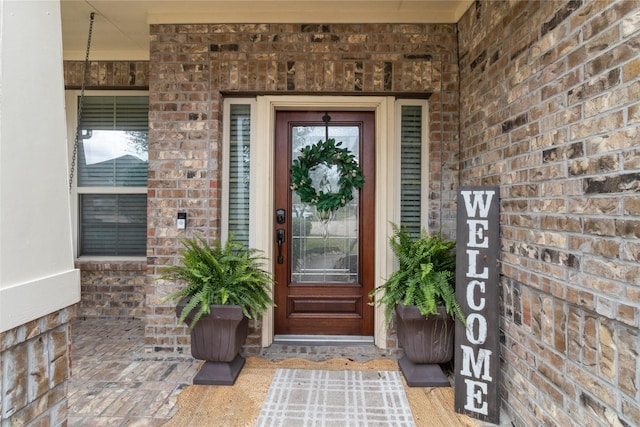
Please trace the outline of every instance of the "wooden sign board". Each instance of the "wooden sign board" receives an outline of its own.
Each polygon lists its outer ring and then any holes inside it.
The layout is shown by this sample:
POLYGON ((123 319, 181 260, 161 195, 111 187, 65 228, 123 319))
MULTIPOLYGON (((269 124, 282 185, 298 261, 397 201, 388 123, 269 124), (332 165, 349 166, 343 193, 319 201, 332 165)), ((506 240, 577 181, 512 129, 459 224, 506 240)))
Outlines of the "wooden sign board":
POLYGON ((499 187, 460 187, 458 191, 457 204, 456 289, 456 296, 466 317, 467 327, 456 321, 455 348, 455 411, 474 418, 499 424, 500 412, 499 383, 500 344, 499 335, 499 270, 498 257, 500 249, 499 230, 499 187))

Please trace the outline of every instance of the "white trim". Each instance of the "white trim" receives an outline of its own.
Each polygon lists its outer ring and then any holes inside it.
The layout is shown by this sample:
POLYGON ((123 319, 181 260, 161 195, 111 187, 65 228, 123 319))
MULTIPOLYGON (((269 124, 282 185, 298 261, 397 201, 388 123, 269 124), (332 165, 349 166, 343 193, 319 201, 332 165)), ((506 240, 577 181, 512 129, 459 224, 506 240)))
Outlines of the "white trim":
POLYGON ((6 331, 28 322, 72 305, 80 301, 80 269, 73 269, 50 276, 0 289, 0 332, 6 331))
MULTIPOLYGON (((273 187, 274 141, 275 121, 274 110, 269 97, 259 96, 257 100, 256 133, 256 141, 255 150, 251 149, 250 158, 250 246, 262 250, 268 260, 273 259, 272 243, 273 235, 273 218, 274 198, 273 187), (257 207, 265 207, 258 216, 257 207)), ((262 324, 262 347, 267 347, 272 344, 274 336, 274 309, 270 308, 263 317, 262 324)), ((264 268, 273 275, 273 265, 270 261, 264 268)))
POLYGON ((77 258, 77 260, 80 264, 85 263, 119 263, 123 262, 136 263, 146 263, 148 257, 144 256, 108 256, 88 255, 77 258))
MULTIPOLYGON (((96 258, 92 256, 83 257, 78 255, 79 247, 79 217, 78 194, 146 194, 148 190, 148 186, 142 187, 88 187, 78 188, 77 184, 78 168, 76 157, 70 200, 73 250, 74 258, 81 261, 96 258)), ((65 90, 65 100, 67 131, 68 153, 69 165, 71 165, 75 140, 75 134, 78 122, 77 111, 77 98, 81 95, 81 90, 65 90)), ((140 90, 85 90, 85 96, 149 96, 149 92, 140 90)), ((130 257, 115 256, 111 257, 104 257, 102 259, 116 261, 125 259, 135 261, 141 257, 130 257)), ((67 172, 67 179, 69 176, 69 169, 67 172)))
POLYGON ((147 187, 113 187, 89 186, 87 187, 83 187, 77 188, 76 194, 147 194, 147 187))
MULTIPOLYGON (((376 287, 382 285, 382 278, 387 277, 393 267, 393 258, 387 243, 390 228, 389 224, 398 214, 397 205, 392 197, 396 172, 394 142, 394 97, 374 96, 291 96, 259 96, 257 100, 256 133, 256 149, 251 149, 250 216, 250 245, 262 251, 268 259, 272 259, 272 252, 274 209, 273 198, 275 111, 280 110, 324 110, 375 111, 376 173, 375 267, 374 274, 376 287)), ((374 317, 375 328, 374 335, 375 344, 381 348, 386 348, 387 329, 384 320, 384 307, 376 306, 374 317)), ((262 346, 266 347, 272 344, 274 336, 274 310, 270 309, 263 318, 262 331, 262 346)), ((272 273, 273 267, 270 263, 266 268, 272 273)))

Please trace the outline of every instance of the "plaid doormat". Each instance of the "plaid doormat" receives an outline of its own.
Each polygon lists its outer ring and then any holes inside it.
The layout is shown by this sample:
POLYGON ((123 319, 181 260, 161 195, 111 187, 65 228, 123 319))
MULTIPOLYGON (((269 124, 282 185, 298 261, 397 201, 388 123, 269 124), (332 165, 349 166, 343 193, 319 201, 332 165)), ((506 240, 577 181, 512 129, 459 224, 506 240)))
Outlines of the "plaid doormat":
POLYGON ((264 402, 256 425, 261 427, 272 426, 302 426, 327 427, 332 426, 349 427, 396 426, 408 427, 415 425, 399 372, 393 371, 333 371, 321 370, 277 369, 264 402))

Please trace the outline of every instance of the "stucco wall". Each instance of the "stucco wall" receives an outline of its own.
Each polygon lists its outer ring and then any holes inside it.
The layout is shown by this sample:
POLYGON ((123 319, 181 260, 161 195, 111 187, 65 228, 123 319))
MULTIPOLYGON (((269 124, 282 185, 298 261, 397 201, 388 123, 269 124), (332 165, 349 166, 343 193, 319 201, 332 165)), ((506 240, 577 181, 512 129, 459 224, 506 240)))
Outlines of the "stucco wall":
POLYGON ((5 2, 0 17, 2 26, 0 76, 0 204, 2 212, 0 219, 0 331, 4 331, 76 303, 79 299, 79 272, 74 269, 71 241, 71 222, 70 218, 63 80, 60 12, 58 2, 5 2), (42 46, 41 50, 31 49, 35 45, 42 46))
MULTIPOLYGON (((224 95, 287 94, 367 94, 430 97, 430 225, 437 230, 441 224, 446 231, 453 234, 455 184, 457 177, 457 119, 458 99, 456 33, 454 25, 333 24, 329 25, 279 24, 204 24, 200 25, 151 25, 150 93, 149 208, 148 262, 150 274, 157 275, 161 266, 176 263, 180 232, 174 228, 177 210, 188 212, 187 234, 197 233, 212 238, 220 235, 221 183, 222 100, 224 95)), ((176 328, 173 306, 162 301, 162 297, 172 290, 170 285, 150 283, 147 295, 147 346, 156 351, 173 350, 188 351, 188 337, 183 327, 176 328)), ((255 325, 246 349, 259 350, 259 325, 255 325)))
POLYGON ((461 155, 461 185, 499 185, 501 190, 502 286, 502 395, 515 425, 637 425, 640 419, 640 330, 640 152, 637 145, 640 138, 640 4, 636 1, 570 1, 537 2, 476 2, 459 22, 461 155))
POLYGON ((71 237, 63 82, 60 6, 58 1, 38 2, 2 1, 0 7, 0 243, 0 425, 7 426, 35 425, 48 426, 67 425, 67 382, 70 370, 70 345, 69 322, 80 296, 79 271, 74 270, 71 237))

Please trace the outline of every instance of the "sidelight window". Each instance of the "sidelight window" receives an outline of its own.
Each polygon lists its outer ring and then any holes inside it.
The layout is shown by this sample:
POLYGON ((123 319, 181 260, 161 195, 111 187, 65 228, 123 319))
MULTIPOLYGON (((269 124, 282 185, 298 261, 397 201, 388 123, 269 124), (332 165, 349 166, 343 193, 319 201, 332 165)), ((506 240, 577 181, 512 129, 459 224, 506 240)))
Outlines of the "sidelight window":
POLYGON ((401 224, 413 233, 419 233, 421 228, 427 228, 428 174, 428 148, 424 142, 428 140, 426 120, 427 106, 426 101, 416 100, 404 100, 398 101, 400 157, 400 202, 401 224))
POLYGON ((223 231, 227 236, 231 235, 233 239, 249 246, 250 188, 250 159, 252 132, 252 122, 253 100, 232 99, 225 102, 225 142, 224 147, 225 175, 223 190, 224 195, 223 231))

